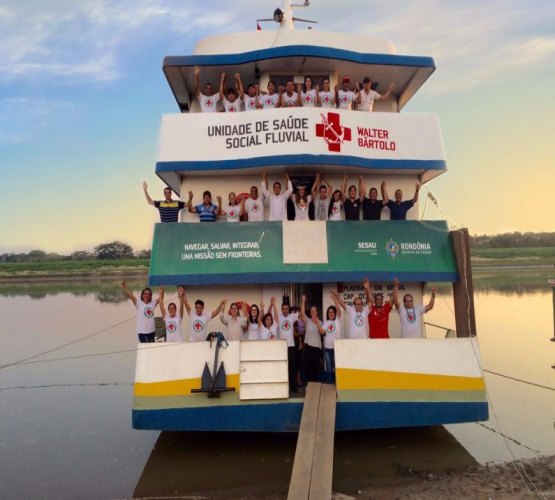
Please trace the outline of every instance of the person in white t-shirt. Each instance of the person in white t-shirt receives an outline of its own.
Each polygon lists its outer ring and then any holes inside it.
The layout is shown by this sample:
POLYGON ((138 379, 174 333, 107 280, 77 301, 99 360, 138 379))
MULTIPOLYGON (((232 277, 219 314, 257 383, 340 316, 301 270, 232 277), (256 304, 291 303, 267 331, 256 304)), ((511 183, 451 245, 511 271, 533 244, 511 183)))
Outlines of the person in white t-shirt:
MULTIPOLYGON (((288 351, 288 363, 289 385, 291 392, 297 392, 296 373, 297 372, 295 358, 294 324, 299 318, 299 313, 290 313, 290 307, 288 303, 282 303, 281 311, 278 315, 279 338, 287 341, 288 351)), ((301 309, 304 310, 306 303, 306 296, 302 295, 301 309)))
POLYGON ((263 109, 274 109, 280 107, 281 101, 281 97, 283 92, 283 88, 281 85, 278 89, 278 93, 275 92, 275 85, 274 81, 270 80, 267 86, 268 92, 260 91, 259 101, 263 109))
POLYGON ((363 80, 363 89, 358 92, 356 100, 357 110, 370 112, 373 111, 373 105, 375 100, 383 100, 387 98, 395 88, 395 84, 390 83, 386 92, 382 95, 375 91, 371 89, 372 83, 370 77, 366 76, 363 80))
POLYGON ((319 328, 320 334, 324 336, 324 368, 326 375, 326 382, 331 383, 335 383, 335 365, 334 344, 336 339, 342 338, 341 314, 340 305, 335 294, 332 290, 331 296, 335 304, 334 306, 329 306, 326 312, 326 318, 322 325, 319 328))
POLYGON ((365 305, 361 297, 356 297, 354 300, 354 305, 352 306, 346 304, 336 291, 331 291, 333 297, 338 300, 339 305, 347 312, 349 324, 348 331, 348 338, 353 339, 360 339, 369 338, 368 315, 369 310, 367 305, 365 305))
POLYGON ((234 302, 230 304, 229 312, 225 314, 225 305, 228 301, 224 301, 224 304, 222 312, 220 316, 220 321, 227 326, 227 335, 224 337, 229 341, 238 341, 242 339, 243 330, 246 324, 246 303, 243 303, 243 308, 244 316, 241 317, 238 304, 234 302))
POLYGON ((194 67, 195 83, 195 93, 200 105, 201 111, 204 112, 218 112, 217 104, 220 99, 220 95, 215 93, 213 87, 211 83, 206 83, 204 89, 204 93, 201 92, 200 87, 200 69, 199 65, 194 67))
POLYGON ((423 332, 423 315, 428 312, 434 307, 436 292, 436 287, 432 288, 431 298, 428 305, 415 305, 413 297, 410 293, 403 296, 403 303, 401 306, 398 299, 397 287, 394 289, 393 300, 398 312, 401 324, 401 337, 406 338, 420 338, 424 337, 423 332))
POLYGON ((306 192, 306 187, 302 185, 297 185, 297 192, 291 194, 290 198, 294 204, 295 212, 295 221, 304 220, 309 220, 309 206, 312 200, 312 196, 306 192))
MULTIPOLYGON (((260 333, 260 340, 278 340, 278 324, 277 320, 278 316, 275 297, 272 297, 270 307, 267 313, 263 315, 262 319, 262 323, 260 333)), ((262 313, 264 310, 264 306, 265 305, 261 304, 262 308, 262 313)))
POLYGON ((126 282, 122 280, 121 287, 123 292, 133 303, 137 312, 137 318, 136 329, 140 343, 148 343, 155 342, 155 322, 154 313, 155 307, 159 304, 158 299, 153 300, 152 291, 149 287, 143 289, 138 300, 133 293, 128 287, 126 282))
POLYGON ((330 82, 329 78, 325 77, 322 81, 322 90, 319 90, 318 86, 316 86, 316 91, 317 89, 320 102, 320 107, 325 108, 336 108, 336 93, 333 91, 331 91, 330 82))
POLYGON ((241 102, 238 98, 238 91, 239 85, 238 81, 239 77, 239 73, 235 73, 235 78, 236 88, 229 87, 226 95, 225 90, 226 73, 222 72, 221 77, 219 91, 219 96, 225 112, 237 112, 241 111, 241 102))
POLYGON ((298 101, 297 105, 303 107, 308 107, 312 108, 320 105, 320 100, 319 95, 317 91, 312 85, 312 81, 311 77, 306 76, 304 81, 304 85, 300 83, 297 84, 298 101))
POLYGON ((295 86, 293 80, 287 80, 285 88, 285 92, 282 93, 281 100, 281 107, 297 107, 299 104, 299 96, 297 92, 295 92, 295 86))
POLYGON ((357 96, 355 92, 350 88, 350 76, 343 76, 341 88, 337 85, 335 87, 335 98, 337 105, 338 109, 344 109, 351 110, 353 102, 355 101, 357 96))
POLYGON ((281 184, 276 181, 273 185, 273 191, 271 194, 268 190, 268 177, 267 172, 264 172, 261 186, 263 193, 263 197, 269 201, 269 216, 268 220, 273 221, 282 221, 287 219, 287 210, 286 208, 287 200, 293 192, 293 187, 290 179, 287 173, 285 173, 285 181, 288 189, 284 192, 281 191, 281 184))
POLYGON ((184 313, 183 294, 183 287, 178 287, 179 312, 178 314, 176 304, 172 302, 168 304, 167 311, 164 305, 164 288, 160 286, 158 301, 159 299, 160 310, 166 326, 166 342, 183 342, 183 339, 181 331, 182 318, 184 313))
POLYGON ((244 204, 238 204, 236 195, 234 192, 230 192, 228 196, 228 204, 225 210, 221 210, 218 214, 222 216, 225 215, 227 222, 239 222, 244 213, 244 204))
POLYGON ((346 199, 346 189, 348 178, 346 173, 343 178, 340 190, 335 190, 332 194, 329 204, 328 213, 328 220, 333 221, 337 221, 344 220, 342 209, 344 210, 344 203, 346 199))
POLYGON ((247 340, 260 340, 260 333, 262 322, 262 313, 260 309, 257 304, 252 304, 248 313, 247 317, 246 324, 243 329, 247 334, 247 340))
POLYGON ((247 86, 247 92, 245 93, 243 85, 238 73, 237 79, 239 91, 239 97, 243 102, 245 111, 253 111, 262 108, 262 106, 259 101, 259 97, 258 86, 251 83, 247 86))
POLYGON ((264 221, 264 208, 263 199, 259 195, 258 189, 256 186, 252 186, 250 190, 250 196, 246 200, 243 198, 241 206, 243 213, 247 215, 247 219, 249 222, 256 221, 264 221))
POLYGON ((208 322, 215 317, 222 311, 225 304, 225 300, 222 300, 218 307, 213 312, 209 313, 204 313, 204 303, 201 299, 197 299, 194 304, 194 312, 189 303, 184 288, 183 290, 183 301, 190 320, 190 336, 189 341, 192 342, 205 341, 208 333, 207 328, 208 322))

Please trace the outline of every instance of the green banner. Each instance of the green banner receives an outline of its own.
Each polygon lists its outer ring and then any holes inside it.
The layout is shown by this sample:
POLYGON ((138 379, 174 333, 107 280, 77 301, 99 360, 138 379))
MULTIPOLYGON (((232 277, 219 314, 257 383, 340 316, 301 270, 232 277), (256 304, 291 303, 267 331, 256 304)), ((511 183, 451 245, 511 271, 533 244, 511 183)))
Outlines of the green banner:
POLYGON ((446 221, 336 221, 324 223, 300 222, 265 222, 236 223, 182 223, 156 224, 155 228, 150 271, 150 283, 154 285, 187 284, 191 285, 206 284, 274 283, 307 282, 359 281, 366 275, 371 281, 390 280, 396 277, 403 281, 458 281, 458 273, 446 221))

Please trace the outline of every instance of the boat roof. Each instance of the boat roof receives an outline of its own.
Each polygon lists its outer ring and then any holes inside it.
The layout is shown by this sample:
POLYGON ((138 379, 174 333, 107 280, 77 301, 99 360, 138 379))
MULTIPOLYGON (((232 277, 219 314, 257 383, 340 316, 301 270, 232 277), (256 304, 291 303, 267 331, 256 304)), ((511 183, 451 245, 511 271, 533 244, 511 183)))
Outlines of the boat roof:
POLYGON ((348 75, 353 83, 369 75, 377 92, 385 92, 390 82, 396 84, 394 93, 400 111, 436 69, 433 57, 398 55, 393 44, 385 38, 337 33, 323 32, 313 29, 303 30, 269 30, 214 36, 203 39, 196 46, 192 55, 164 57, 163 70, 180 110, 185 113, 190 110, 190 101, 195 92, 195 81, 193 67, 198 65, 202 68, 201 82, 211 82, 217 89, 222 71, 230 74, 239 73, 244 85, 258 82, 261 74, 269 74, 273 78, 303 75, 312 76, 336 75, 338 80, 344 75, 348 75))

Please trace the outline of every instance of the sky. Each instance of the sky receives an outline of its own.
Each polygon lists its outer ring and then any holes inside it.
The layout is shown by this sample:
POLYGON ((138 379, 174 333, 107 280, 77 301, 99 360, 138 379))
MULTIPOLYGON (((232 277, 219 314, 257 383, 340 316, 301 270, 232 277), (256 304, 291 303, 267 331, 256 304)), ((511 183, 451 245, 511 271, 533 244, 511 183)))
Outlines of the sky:
MULTIPOLYGON (((191 1, 183 0, 0 0, 0 252, 27 252, 34 249, 63 253, 91 249, 98 244, 120 239, 138 250, 150 247, 152 228, 158 213, 145 203, 140 183, 147 179, 152 197, 159 198, 164 184, 153 174, 160 114, 177 112, 177 107, 161 70, 164 55, 190 55, 196 40, 211 35, 256 29, 256 18, 270 17, 280 0, 191 1)), ((328 0, 313 0, 310 8, 297 11, 297 15, 319 21, 314 29, 385 36, 396 45, 398 54, 434 57, 437 70, 404 110, 438 113, 447 155, 447 172, 426 185, 440 203, 438 208, 427 206, 426 218, 446 218, 453 227, 467 226, 471 234, 493 234, 516 231, 555 231, 550 203, 555 193, 555 2, 502 0, 352 0, 347 3, 328 0)), ((264 24, 262 29, 276 29, 274 24, 264 24)))

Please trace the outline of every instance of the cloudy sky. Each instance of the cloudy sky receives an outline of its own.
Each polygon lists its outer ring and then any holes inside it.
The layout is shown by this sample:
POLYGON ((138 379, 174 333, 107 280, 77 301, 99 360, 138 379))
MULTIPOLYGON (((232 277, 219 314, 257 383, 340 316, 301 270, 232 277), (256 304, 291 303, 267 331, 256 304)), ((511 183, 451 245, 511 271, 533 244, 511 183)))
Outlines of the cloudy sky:
MULTIPOLYGON (((140 183, 146 178, 153 194, 161 193, 162 185, 154 174, 155 156, 159 115, 178 111, 160 68, 165 55, 189 55, 196 40, 207 35, 255 29, 255 18, 269 16, 280 2, 265 0, 237 0, 227 3, 216 0, 55 0, 0 0, 0 252, 40 250, 63 252, 91 248, 97 244, 119 238, 137 249, 148 248, 156 214, 144 201, 140 183)), ((452 225, 469 227, 472 234, 555 230, 550 201, 555 193, 555 3, 536 0, 526 2, 510 0, 406 0, 333 2, 329 0, 313 0, 311 7, 300 16, 319 20, 319 30, 376 34, 392 39, 400 54, 432 56, 438 69, 405 110, 435 112, 440 116, 448 161, 448 172, 427 186, 439 201, 440 210, 432 209, 426 216, 447 219, 452 225)))

